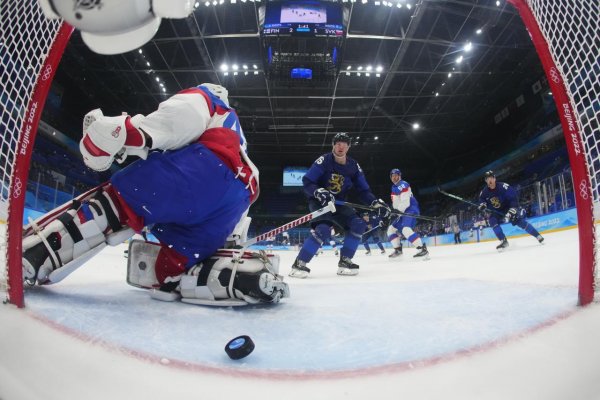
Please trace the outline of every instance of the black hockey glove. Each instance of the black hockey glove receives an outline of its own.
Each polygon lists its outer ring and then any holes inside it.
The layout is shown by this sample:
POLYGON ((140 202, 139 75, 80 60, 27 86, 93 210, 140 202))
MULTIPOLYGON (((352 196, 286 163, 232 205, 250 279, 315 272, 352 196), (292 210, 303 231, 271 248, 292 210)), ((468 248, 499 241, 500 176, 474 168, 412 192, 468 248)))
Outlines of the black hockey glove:
POLYGON ((378 216, 380 219, 384 219, 390 216, 391 212, 391 210, 389 206, 382 200, 381 199, 377 199, 372 202, 370 206, 377 212, 378 216))
POLYGON ((486 208, 486 204, 487 203, 483 202, 479 204, 478 209, 480 211, 484 211, 486 208))
POLYGON ((506 214, 505 217, 505 222, 510 222, 514 224, 517 220, 517 209, 515 208, 510 208, 506 214))
POLYGON ((335 201, 335 198, 333 194, 329 191, 323 188, 316 189, 313 195, 318 202, 323 206, 326 206, 329 202, 334 201, 335 201))

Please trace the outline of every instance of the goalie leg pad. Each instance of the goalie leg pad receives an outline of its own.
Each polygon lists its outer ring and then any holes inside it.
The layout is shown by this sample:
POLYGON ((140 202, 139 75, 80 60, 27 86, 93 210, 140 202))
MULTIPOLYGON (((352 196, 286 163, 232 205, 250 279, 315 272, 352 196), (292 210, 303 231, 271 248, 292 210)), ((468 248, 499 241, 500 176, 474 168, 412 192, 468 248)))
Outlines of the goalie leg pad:
POLYGON ((279 263, 279 256, 273 256, 259 255, 255 253, 244 253, 243 257, 237 258, 233 252, 226 254, 219 252, 217 256, 205 261, 200 265, 190 270, 191 273, 183 276, 180 285, 180 290, 183 302, 198 304, 221 305, 227 306, 266 303, 277 303, 282 298, 289 297, 289 289, 287 283, 283 283, 283 278, 277 274, 279 263))
MULTIPOLYGON (((34 226, 33 233, 23 239, 23 253, 22 260, 24 280, 33 285, 36 281, 41 284, 54 282, 48 278, 52 272, 81 257, 88 259, 92 250, 106 242, 108 232, 132 234, 134 232, 123 228, 119 221, 114 205, 108 196, 104 192, 100 191, 92 198, 83 202, 74 200, 71 207, 57 217, 42 229, 36 228, 33 221, 30 223, 34 226)), ((55 274, 56 282, 62 279, 72 271, 80 266, 84 262, 72 264, 76 268, 63 270, 60 274, 55 274)))

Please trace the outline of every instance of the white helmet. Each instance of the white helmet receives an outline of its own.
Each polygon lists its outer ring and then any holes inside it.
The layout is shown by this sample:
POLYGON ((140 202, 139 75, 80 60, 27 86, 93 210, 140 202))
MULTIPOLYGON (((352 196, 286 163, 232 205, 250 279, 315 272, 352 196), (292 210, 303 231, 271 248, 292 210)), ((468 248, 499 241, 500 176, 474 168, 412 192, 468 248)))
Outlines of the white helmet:
POLYGON ((158 30, 162 17, 173 18, 186 18, 193 10, 194 2, 190 0, 131 0, 127 1, 111 0, 87 0, 83 1, 63 0, 39 0, 40 5, 47 18, 54 19, 63 18, 70 24, 81 31, 82 39, 91 50, 100 54, 117 54, 133 50, 140 47, 150 40, 158 30))
POLYGON ((209 90, 210 92, 216 96, 222 101, 229 107, 228 94, 228 93, 227 89, 222 86, 210 83, 203 83, 199 86, 202 86, 209 90))

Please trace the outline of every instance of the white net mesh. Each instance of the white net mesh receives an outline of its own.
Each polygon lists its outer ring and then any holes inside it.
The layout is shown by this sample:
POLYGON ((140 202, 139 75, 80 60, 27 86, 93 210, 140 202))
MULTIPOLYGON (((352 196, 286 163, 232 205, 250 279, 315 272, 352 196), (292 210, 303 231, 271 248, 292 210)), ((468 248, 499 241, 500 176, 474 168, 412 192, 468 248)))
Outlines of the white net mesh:
POLYGON ((30 101, 37 81, 42 77, 41 69, 62 22, 57 20, 51 21, 45 18, 36 0, 1 0, 0 5, 0 112, 1 116, 0 129, 0 184, 0 220, 2 224, 1 247, 2 253, 0 271, 0 291, 6 291, 7 286, 6 255, 6 239, 4 233, 8 214, 10 194, 9 190, 13 175, 19 137, 30 101))
POLYGON ((560 1, 536 0, 529 0, 529 4, 549 45, 552 56, 566 83, 567 91, 576 114, 587 158, 596 219, 600 218, 599 210, 597 206, 600 201, 600 6, 597 0, 560 1))
MULTIPOLYGON (((600 220, 600 3, 596 0, 584 0, 570 1, 526 0, 547 42, 553 60, 562 76, 582 139, 583 151, 586 157, 595 221, 600 220)), ((594 278, 597 300, 600 281, 599 271, 600 246, 594 238, 582 238, 593 242, 594 250, 594 278)), ((595 230, 597 238, 600 230, 596 223, 595 230)))

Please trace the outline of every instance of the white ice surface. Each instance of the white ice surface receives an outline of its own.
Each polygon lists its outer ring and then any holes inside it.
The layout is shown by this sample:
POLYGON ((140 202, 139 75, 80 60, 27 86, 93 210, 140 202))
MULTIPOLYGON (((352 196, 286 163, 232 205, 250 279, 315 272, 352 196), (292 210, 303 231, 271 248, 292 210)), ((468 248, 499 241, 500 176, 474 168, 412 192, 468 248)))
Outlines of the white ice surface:
MULTIPOLYGON (((25 311, 9 306, 0 306, 0 399, 162 399, 166 398, 239 399, 336 399, 392 398, 427 399, 600 399, 600 304, 577 308, 578 253, 576 229, 547 235, 544 247, 529 236, 511 240, 508 252, 496 253, 495 242, 430 248, 431 261, 412 260, 415 249, 406 249, 402 260, 391 261, 376 252, 366 257, 362 246, 354 260, 361 265, 358 277, 336 276, 337 259, 330 251, 310 262, 311 274, 306 281, 287 278, 292 296, 274 307, 226 308, 222 309, 151 300, 145 291, 126 285, 124 247, 109 248, 58 285, 28 289, 25 311), (244 360, 231 361, 223 351, 226 341, 242 333, 252 336, 257 349, 244 360)), ((280 252, 282 271, 286 276, 296 252, 280 252)))

